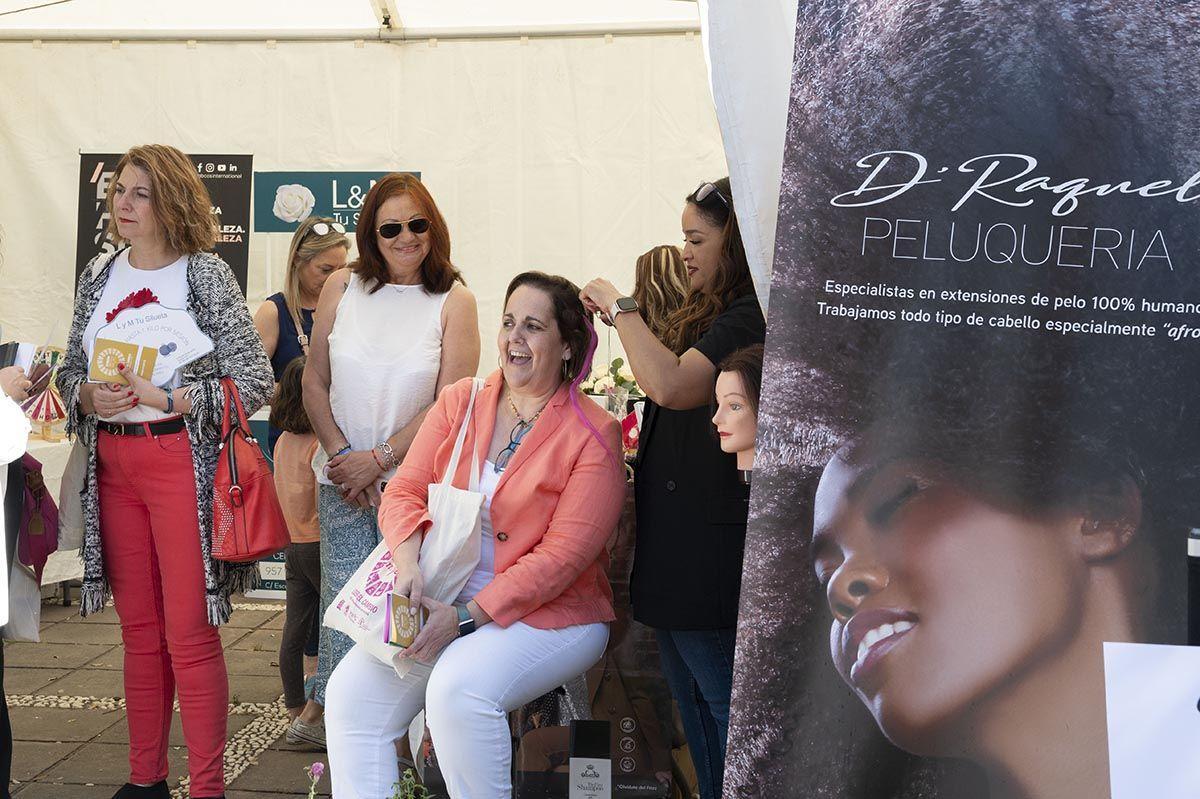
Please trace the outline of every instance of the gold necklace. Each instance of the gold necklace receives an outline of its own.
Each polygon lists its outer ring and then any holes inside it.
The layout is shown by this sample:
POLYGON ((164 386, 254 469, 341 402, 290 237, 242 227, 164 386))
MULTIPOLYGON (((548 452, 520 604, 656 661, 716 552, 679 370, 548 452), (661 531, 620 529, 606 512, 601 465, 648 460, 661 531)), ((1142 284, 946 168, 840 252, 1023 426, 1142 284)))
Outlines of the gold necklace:
POLYGON ((526 428, 532 427, 545 407, 545 403, 530 419, 526 420, 519 411, 510 392, 507 397, 510 408, 520 423, 526 428))

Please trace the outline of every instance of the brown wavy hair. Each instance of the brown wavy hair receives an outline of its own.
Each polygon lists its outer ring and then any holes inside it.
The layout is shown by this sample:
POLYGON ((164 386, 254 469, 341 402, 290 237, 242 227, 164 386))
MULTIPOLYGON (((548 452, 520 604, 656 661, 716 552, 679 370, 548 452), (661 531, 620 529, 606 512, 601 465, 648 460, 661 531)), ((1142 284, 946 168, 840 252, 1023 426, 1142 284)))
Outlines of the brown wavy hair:
POLYGON ((410 195, 419 207, 421 212, 429 221, 430 250, 420 268, 421 283, 428 292, 438 294, 448 292, 456 281, 465 284, 465 280, 450 260, 451 245, 448 227, 431 194, 417 176, 404 173, 392 173, 379 180, 368 192, 360 210, 356 233, 358 257, 349 267, 352 271, 373 283, 367 292, 373 293, 390 281, 387 265, 378 245, 376 220, 379 208, 387 199, 404 194, 410 195))
POLYGON ((212 212, 211 198, 190 158, 179 150, 169 145, 151 144, 136 146, 127 151, 117 163, 114 178, 109 184, 106 196, 106 209, 109 215, 108 236, 119 245, 126 243, 118 233, 113 206, 117 179, 125 168, 131 165, 145 170, 150 177, 151 189, 150 198, 155 218, 169 247, 184 254, 208 251, 214 247, 218 234, 217 221, 212 212))
POLYGON ((667 324, 669 317, 683 305, 689 292, 687 272, 678 247, 664 244, 652 248, 637 258, 635 270, 635 285, 632 296, 638 304, 640 314, 653 334, 660 340, 666 339, 668 328, 667 324))
POLYGON ((706 221, 723 230, 722 254, 711 284, 706 291, 692 291, 681 308, 672 314, 667 321, 668 337, 663 341, 676 355, 680 355, 695 344, 720 313, 735 299, 754 290, 746 254, 738 225, 729 178, 725 177, 712 182, 722 197, 711 194, 701 202, 697 202, 695 190, 685 200, 695 206, 706 221))

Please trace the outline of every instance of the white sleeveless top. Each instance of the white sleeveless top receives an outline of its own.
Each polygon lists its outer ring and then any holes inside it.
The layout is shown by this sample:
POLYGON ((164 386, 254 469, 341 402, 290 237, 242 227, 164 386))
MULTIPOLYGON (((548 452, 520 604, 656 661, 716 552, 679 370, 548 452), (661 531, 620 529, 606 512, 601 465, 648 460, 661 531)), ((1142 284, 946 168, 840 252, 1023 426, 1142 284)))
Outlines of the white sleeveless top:
MULTIPOLYGON (((420 411, 435 400, 442 345, 441 311, 449 293, 431 294, 421 285, 384 284, 377 292, 368 293, 359 275, 352 274, 338 306, 334 326, 328 338, 331 379, 329 398, 333 417, 354 451, 368 451, 406 426, 420 411)), ((332 484, 322 469, 316 471, 319 483, 332 484)), ((383 482, 391 478, 394 469, 380 475, 383 482)))

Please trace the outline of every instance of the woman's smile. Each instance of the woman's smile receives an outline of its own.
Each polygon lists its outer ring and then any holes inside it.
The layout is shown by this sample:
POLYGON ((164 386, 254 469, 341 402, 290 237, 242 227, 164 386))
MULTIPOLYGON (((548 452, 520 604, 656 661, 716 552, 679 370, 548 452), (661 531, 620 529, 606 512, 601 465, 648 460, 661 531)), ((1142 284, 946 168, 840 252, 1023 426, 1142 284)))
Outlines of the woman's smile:
POLYGON ((842 629, 839 668, 844 678, 861 691, 870 691, 880 678, 881 666, 884 660, 918 624, 917 615, 911 612, 894 608, 884 608, 857 612, 842 629))

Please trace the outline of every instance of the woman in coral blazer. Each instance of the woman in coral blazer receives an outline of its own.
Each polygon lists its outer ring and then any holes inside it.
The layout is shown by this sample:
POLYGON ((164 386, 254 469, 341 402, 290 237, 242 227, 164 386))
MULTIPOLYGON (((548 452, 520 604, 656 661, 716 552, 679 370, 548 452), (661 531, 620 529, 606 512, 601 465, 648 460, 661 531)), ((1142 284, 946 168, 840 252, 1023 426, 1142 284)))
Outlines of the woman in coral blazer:
POLYGON ((589 373, 596 338, 575 286, 563 278, 529 271, 510 282, 497 341, 501 366, 480 388, 471 417, 466 419, 472 381, 463 379, 445 390, 428 414, 395 478, 387 483, 379 513, 381 531, 391 547, 397 571, 395 590, 430 611, 422 631, 403 655, 411 665, 404 677, 357 646, 337 667, 327 688, 326 725, 334 795, 340 799, 369 799, 386 795, 399 777, 393 742, 424 707, 450 797, 511 797, 511 746, 506 713, 582 673, 602 657, 613 615, 605 545, 615 528, 624 502, 625 484, 618 423, 580 393, 577 386, 589 373), (484 494, 480 563, 452 605, 425 599, 417 559, 424 534, 431 534, 427 486, 445 476, 459 428, 467 424, 464 451, 452 483, 468 487, 474 451, 482 465, 478 489, 484 494))

